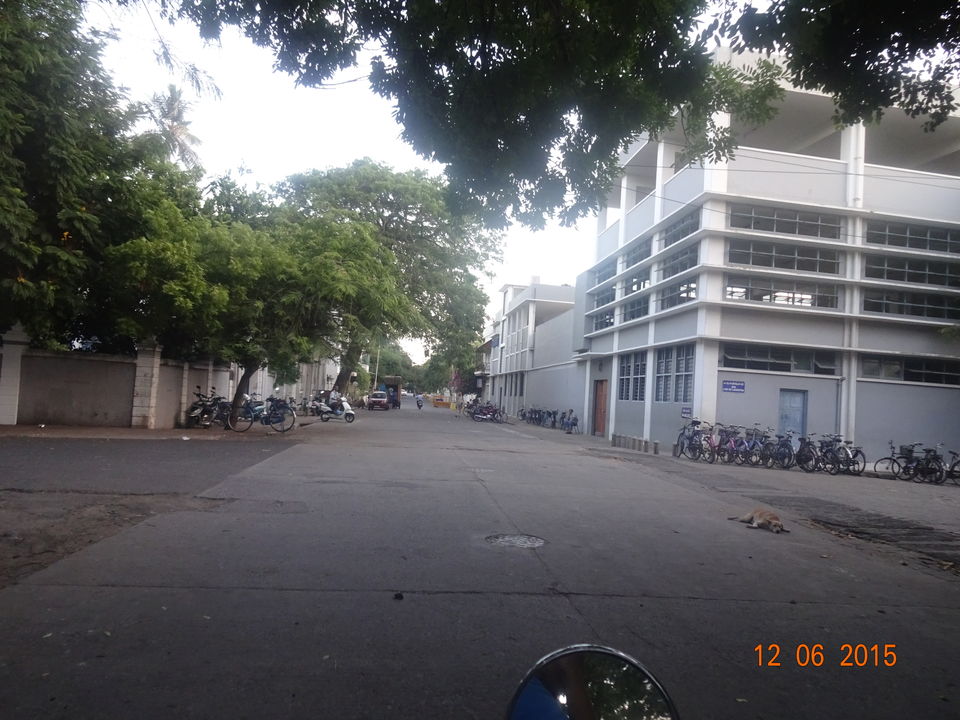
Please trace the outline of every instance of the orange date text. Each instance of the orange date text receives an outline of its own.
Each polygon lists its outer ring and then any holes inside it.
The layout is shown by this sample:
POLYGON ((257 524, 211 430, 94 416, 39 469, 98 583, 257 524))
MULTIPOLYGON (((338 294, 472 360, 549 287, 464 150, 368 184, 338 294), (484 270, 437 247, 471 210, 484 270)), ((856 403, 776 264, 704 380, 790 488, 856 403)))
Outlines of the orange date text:
POLYGON ((897 663, 896 644, 884 644, 844 643, 837 647, 826 648, 822 643, 809 644, 801 643, 791 646, 782 646, 776 643, 757 645, 754 650, 758 667, 775 668, 791 665, 802 667, 822 667, 826 666, 846 668, 883 667, 894 667, 897 663))

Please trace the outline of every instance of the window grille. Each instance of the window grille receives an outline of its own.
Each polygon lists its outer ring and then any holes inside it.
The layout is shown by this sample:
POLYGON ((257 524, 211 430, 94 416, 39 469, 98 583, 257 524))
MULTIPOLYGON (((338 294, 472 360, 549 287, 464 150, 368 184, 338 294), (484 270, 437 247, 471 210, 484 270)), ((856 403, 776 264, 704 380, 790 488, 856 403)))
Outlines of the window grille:
POLYGON ((726 278, 725 298, 732 300, 741 300, 793 306, 828 308, 834 309, 839 307, 839 287, 835 285, 751 276, 737 276, 731 275, 726 278))
POLYGON ((891 379, 903 381, 945 385, 960 385, 960 361, 948 359, 909 357, 867 356, 861 358, 861 377, 891 379))
POLYGON ((731 205, 730 227, 770 232, 834 239, 840 239, 842 226, 840 216, 836 215, 765 206, 731 205))
POLYGON ((868 221, 866 237, 867 243, 924 250, 938 252, 960 253, 960 229, 950 229, 939 227, 880 221, 868 221))
POLYGON ((883 290, 864 290, 863 299, 863 311, 868 312, 903 315, 936 319, 960 320, 960 296, 953 296, 882 289, 883 290))
POLYGON ((833 249, 804 246, 793 246, 746 239, 736 239, 729 239, 728 258, 729 263, 807 272, 839 274, 841 261, 843 254, 833 249))
POLYGON ((699 243, 695 244, 669 256, 663 260, 660 269, 660 280, 665 279, 684 271, 697 265, 699 261, 699 243))
POLYGON ((940 285, 950 287, 960 287, 960 264, 943 262, 939 260, 876 255, 867 255, 865 265, 865 277, 902 282, 923 284, 940 285))
POLYGON ((661 292, 660 299, 660 309, 664 310, 696 299, 696 289, 697 285, 696 278, 685 282, 675 284, 664 288, 661 292))
POLYGON ((667 247, 681 240, 694 232, 700 228, 700 207, 689 213, 679 220, 666 227, 663 232, 663 247, 667 247))
POLYGON ((721 358, 721 367, 730 368, 829 375, 837 375, 837 364, 836 353, 832 351, 776 346, 734 343, 726 343, 722 345, 721 358))

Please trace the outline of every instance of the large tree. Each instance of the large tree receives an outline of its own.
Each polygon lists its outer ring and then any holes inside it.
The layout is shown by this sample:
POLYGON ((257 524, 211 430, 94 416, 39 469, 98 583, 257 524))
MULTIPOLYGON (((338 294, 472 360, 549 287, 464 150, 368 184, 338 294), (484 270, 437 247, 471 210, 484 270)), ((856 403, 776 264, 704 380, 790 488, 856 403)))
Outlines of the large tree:
POLYGON ((80 15, 77 3, 70 0, 25 0, 0 7, 0 327, 20 320, 36 341, 51 345, 63 344, 63 331, 84 301, 84 276, 105 246, 115 240, 106 230, 114 194, 126 192, 124 187, 151 149, 148 144, 131 143, 126 136, 133 119, 99 62, 99 40, 79 32, 80 15))
POLYGON ((322 172, 318 171, 292 176, 277 187, 286 216, 297 222, 338 213, 373 226, 378 242, 395 257, 400 271, 399 287, 417 312, 409 316, 405 327, 384 327, 375 315, 357 315, 352 334, 343 349, 338 386, 344 387, 362 352, 374 336, 398 337, 398 333, 426 338, 436 350, 476 345, 482 328, 487 297, 478 289, 476 275, 498 252, 498 236, 484 230, 475 218, 454 213, 447 204, 444 183, 419 171, 397 172, 369 160, 361 160, 346 168, 322 172))
POLYGON ((527 223, 538 224, 545 213, 561 209, 567 221, 601 204, 615 173, 617 152, 642 132, 660 133, 677 121, 680 109, 705 136, 691 138, 691 147, 699 156, 731 152, 730 137, 705 119, 713 109, 727 110, 758 123, 770 116, 769 103, 777 97, 777 71, 764 65, 752 76, 720 70, 710 64, 711 38, 732 39, 736 47, 782 53, 790 82, 835 96, 842 121, 873 118, 887 106, 900 106, 912 114, 928 114, 932 127, 957 106, 951 87, 957 83, 960 58, 960 8, 954 0, 931 0, 911 6, 879 5, 865 9, 861 0, 773 0, 764 13, 739 0, 722 0, 718 9, 705 0, 661 0, 630 3, 615 0, 261 0, 255 3, 218 0, 160 0, 169 15, 190 18, 205 37, 217 37, 225 24, 237 25, 258 44, 274 49, 277 67, 306 85, 320 85, 341 69, 356 66, 364 46, 378 47, 369 75, 374 90, 394 101, 404 137, 420 154, 445 164, 452 192, 463 204, 476 201, 494 217, 508 210, 527 223), (731 91, 730 80, 749 90, 731 91), (712 25, 706 12, 718 14, 712 25))

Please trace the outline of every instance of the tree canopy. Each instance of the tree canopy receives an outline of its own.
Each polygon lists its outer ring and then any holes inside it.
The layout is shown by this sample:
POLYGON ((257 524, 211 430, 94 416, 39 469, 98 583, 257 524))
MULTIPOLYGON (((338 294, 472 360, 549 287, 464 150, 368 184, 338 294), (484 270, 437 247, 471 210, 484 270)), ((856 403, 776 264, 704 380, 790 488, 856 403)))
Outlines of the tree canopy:
POLYGON ((702 136, 690 138, 694 154, 705 156, 730 153, 730 137, 703 118, 719 108, 758 122, 768 118, 782 72, 766 64, 753 72, 718 75, 710 60, 713 38, 738 48, 778 53, 784 58, 786 78, 797 86, 824 91, 836 98, 838 120, 875 119, 886 107, 898 106, 913 114, 926 114, 932 128, 958 106, 950 87, 957 82, 960 59, 960 10, 954 0, 933 0, 908 7, 885 5, 865 9, 859 0, 835 0, 827 5, 809 0, 773 0, 763 12, 739 0, 726 0, 717 7, 704 0, 665 0, 637 3, 607 0, 449 2, 433 0, 262 0, 258 3, 217 0, 160 0, 168 15, 195 21, 204 37, 217 37, 226 24, 239 26, 255 43, 274 49, 277 69, 293 74, 302 85, 320 86, 337 71, 356 66, 366 45, 377 47, 369 73, 373 90, 394 101, 405 139, 424 156, 445 164, 452 194, 462 204, 478 203, 491 219, 508 212, 531 225, 541 224, 545 213, 558 212, 567 222, 600 205, 615 175, 617 153, 642 133, 660 134, 674 124, 682 107, 702 136), (742 88, 731 93, 731 80, 742 88))

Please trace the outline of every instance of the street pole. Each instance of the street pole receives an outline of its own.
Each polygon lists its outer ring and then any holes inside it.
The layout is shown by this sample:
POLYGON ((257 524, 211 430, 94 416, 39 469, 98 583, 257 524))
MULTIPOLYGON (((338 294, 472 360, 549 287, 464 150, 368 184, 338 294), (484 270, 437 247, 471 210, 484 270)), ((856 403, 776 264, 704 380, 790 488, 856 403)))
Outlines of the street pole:
POLYGON ((376 360, 375 369, 375 376, 373 386, 375 390, 377 388, 378 372, 379 368, 380 350, 380 344, 378 344, 377 356, 376 360))

